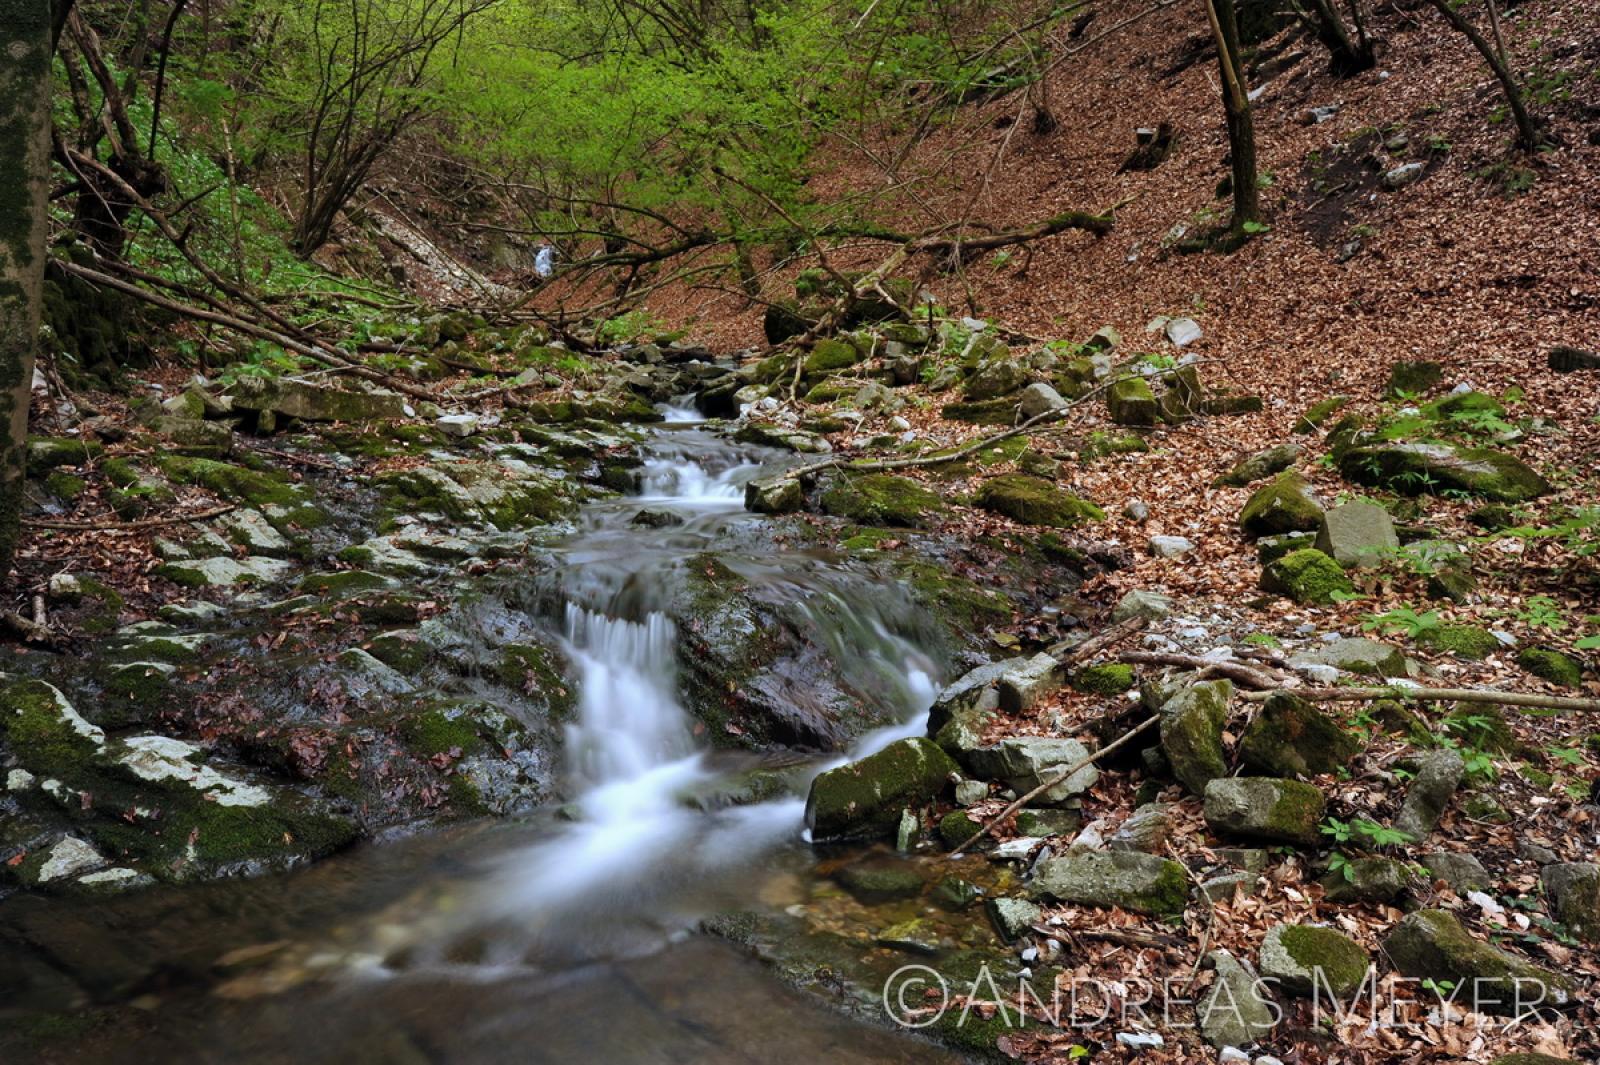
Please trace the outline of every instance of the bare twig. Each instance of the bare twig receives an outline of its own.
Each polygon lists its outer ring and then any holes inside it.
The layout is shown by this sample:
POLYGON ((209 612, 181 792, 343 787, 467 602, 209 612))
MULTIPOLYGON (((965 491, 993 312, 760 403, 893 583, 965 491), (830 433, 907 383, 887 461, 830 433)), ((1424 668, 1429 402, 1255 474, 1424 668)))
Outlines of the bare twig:
POLYGON ((227 504, 184 515, 142 520, 128 523, 67 521, 44 519, 23 519, 23 524, 28 527, 51 530, 80 531, 91 531, 113 533, 132 533, 159 527, 197 522, 220 516, 237 509, 236 505, 227 504))
MULTIPOLYGON (((1300 698, 1314 702, 1367 701, 1391 699, 1406 702, 1465 702, 1585 712, 1600 712, 1600 699, 1579 697, 1551 696, 1532 693, 1499 691, 1491 689, 1468 689, 1395 686, 1391 687, 1348 687, 1326 688, 1282 687, 1275 690, 1287 691, 1300 698)), ((1241 693, 1247 701, 1263 701, 1274 692, 1270 690, 1241 693)))

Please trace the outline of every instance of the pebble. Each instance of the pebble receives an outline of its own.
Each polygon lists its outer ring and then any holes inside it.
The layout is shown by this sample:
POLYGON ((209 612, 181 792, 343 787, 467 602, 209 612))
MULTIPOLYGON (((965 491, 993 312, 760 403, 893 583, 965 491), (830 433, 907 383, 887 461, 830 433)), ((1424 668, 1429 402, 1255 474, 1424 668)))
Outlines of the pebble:
POLYGON ((1159 535, 1149 538, 1149 549, 1151 554, 1156 557, 1167 559, 1177 558, 1194 550, 1196 546, 1194 542, 1182 536, 1159 535))
POLYGON ((1157 1033, 1135 1032, 1119 1032, 1116 1036, 1116 1042, 1121 1045, 1137 1051, 1159 1049, 1164 1046, 1164 1038, 1157 1033))
POLYGON ((1247 1063, 1251 1061, 1249 1055, 1235 1047, 1225 1046, 1220 1050, 1218 1060, 1223 1063, 1247 1063))
POLYGON ((889 420, 889 424, 892 429, 903 432, 912 428, 911 423, 904 416, 896 415, 889 420))

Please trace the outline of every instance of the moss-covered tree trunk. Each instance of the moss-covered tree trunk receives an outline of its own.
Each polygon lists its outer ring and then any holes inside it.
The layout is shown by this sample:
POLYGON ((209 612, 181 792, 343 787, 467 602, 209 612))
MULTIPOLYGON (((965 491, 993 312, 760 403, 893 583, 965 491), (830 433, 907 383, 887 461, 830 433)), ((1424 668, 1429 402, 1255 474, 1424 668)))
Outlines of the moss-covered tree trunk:
POLYGON ((0 414, 9 430, 0 459, 0 578, 8 572, 20 530, 29 403, 40 317, 44 269, 50 149, 50 96, 53 10, 51 0, 0 0, 0 414))

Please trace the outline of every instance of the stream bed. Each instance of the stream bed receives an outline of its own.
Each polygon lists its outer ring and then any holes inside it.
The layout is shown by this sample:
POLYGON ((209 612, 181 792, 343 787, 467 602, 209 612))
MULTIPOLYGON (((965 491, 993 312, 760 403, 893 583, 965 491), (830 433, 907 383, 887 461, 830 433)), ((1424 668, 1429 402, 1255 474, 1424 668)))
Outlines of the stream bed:
MULTIPOLYGON (((586 504, 574 535, 553 549, 554 564, 519 578, 504 594, 563 646, 576 676, 576 711, 564 728, 557 803, 517 818, 474 821, 368 843, 288 873, 76 900, 21 894, 0 900, 0 943, 28 942, 32 950, 6 962, 31 988, 30 1005, 45 1006, 54 974, 70 972, 61 1000, 87 989, 100 1008, 91 1012, 24 1011, 0 1035, 0 1058, 7 1061, 446 1062, 882 1062, 959 1060, 917 1038, 859 1021, 785 982, 741 947, 699 931, 714 914, 755 911, 778 919, 806 903, 819 883, 815 856, 802 838, 805 783, 842 756, 765 756, 713 748, 703 722, 683 706, 683 642, 667 606, 707 555, 816 622, 853 691, 871 692, 884 722, 851 741, 857 757, 924 729, 941 670, 910 597, 811 548, 774 552, 743 505, 745 483, 794 459, 787 453, 735 444, 697 425, 660 428, 643 446, 636 493, 586 504)), ((802 662, 784 682, 800 701, 815 681, 802 662)))

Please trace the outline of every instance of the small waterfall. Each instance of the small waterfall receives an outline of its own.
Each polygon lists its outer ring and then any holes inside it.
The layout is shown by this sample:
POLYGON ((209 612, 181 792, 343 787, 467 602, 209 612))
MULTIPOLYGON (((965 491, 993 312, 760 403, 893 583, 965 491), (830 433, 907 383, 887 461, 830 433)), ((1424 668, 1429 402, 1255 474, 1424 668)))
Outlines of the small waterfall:
POLYGON ((759 465, 752 463, 742 463, 713 474, 703 465, 681 457, 648 459, 644 464, 641 476, 641 501, 674 503, 684 505, 742 505, 745 484, 759 472, 759 465))
POLYGON ((670 401, 657 404, 656 409, 661 413, 666 424, 683 424, 704 422, 705 416, 694 406, 694 398, 692 394, 686 394, 674 398, 670 401))

